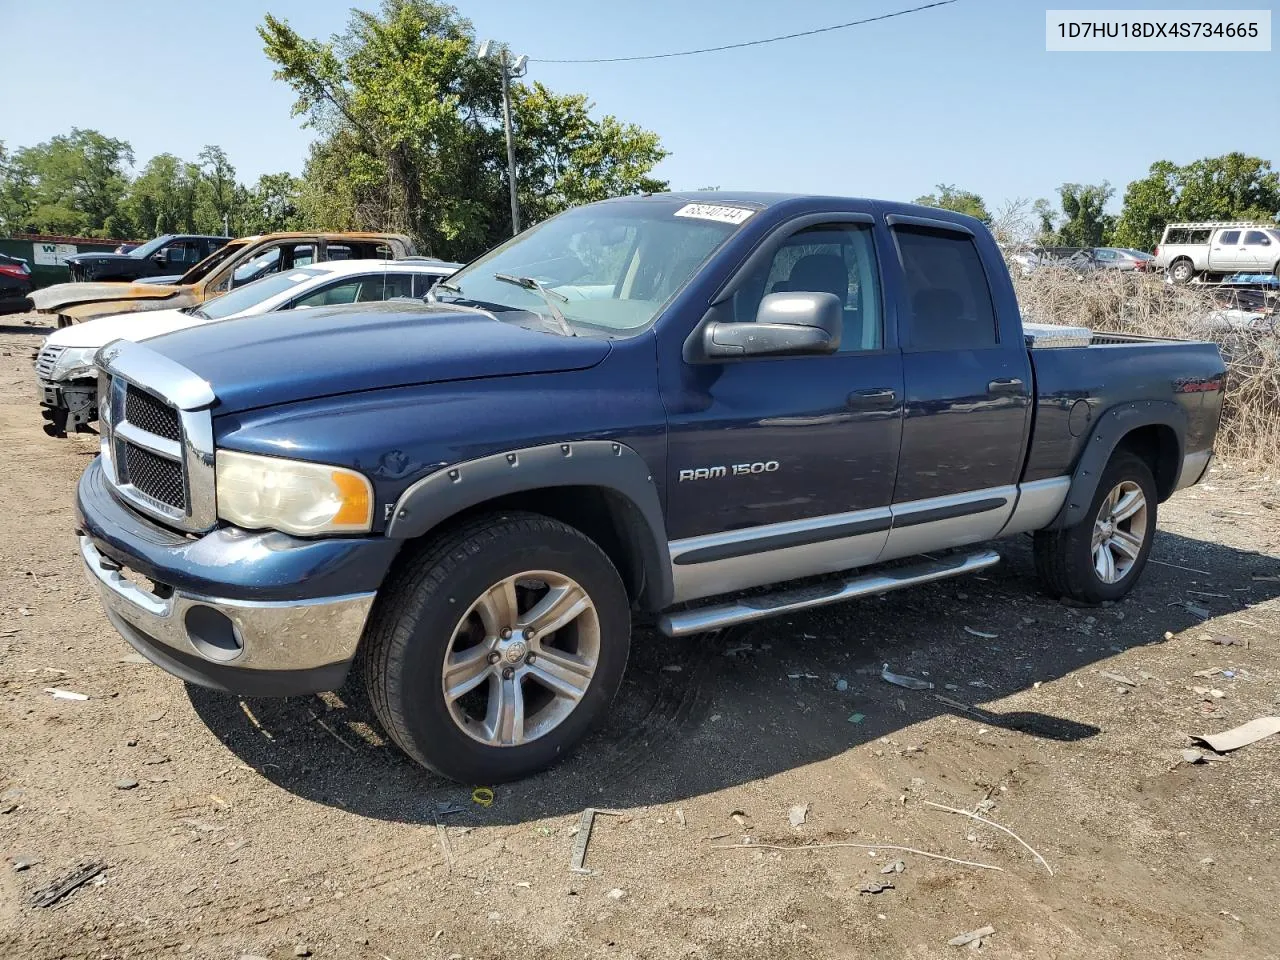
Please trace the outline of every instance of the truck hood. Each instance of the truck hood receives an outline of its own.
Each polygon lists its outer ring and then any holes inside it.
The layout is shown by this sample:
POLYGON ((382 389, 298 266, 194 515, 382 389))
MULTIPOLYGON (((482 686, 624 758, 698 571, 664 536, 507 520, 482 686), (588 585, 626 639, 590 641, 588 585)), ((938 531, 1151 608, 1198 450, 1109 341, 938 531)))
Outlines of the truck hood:
POLYGON ((31 296, 35 311, 68 315, 77 320, 84 320, 96 315, 116 313, 132 310, 159 309, 189 305, 195 301, 189 286, 111 282, 76 282, 57 284, 34 291, 31 296))
POLYGON ((143 262, 138 258, 125 254, 119 254, 112 252, 91 252, 72 255, 65 258, 67 263, 108 262, 124 262, 135 264, 143 262))
POLYGON ((101 347, 117 339, 137 341, 212 321, 195 317, 176 309, 159 309, 136 313, 121 313, 97 318, 56 330, 47 339, 47 344, 70 348, 101 347))
POLYGON ((606 339, 570 337, 497 320, 490 314, 453 305, 389 303, 290 311, 239 318, 179 331, 150 341, 147 345, 194 372, 210 384, 219 401, 213 410, 218 414, 354 392, 448 381, 586 369, 602 361, 612 349, 606 339))

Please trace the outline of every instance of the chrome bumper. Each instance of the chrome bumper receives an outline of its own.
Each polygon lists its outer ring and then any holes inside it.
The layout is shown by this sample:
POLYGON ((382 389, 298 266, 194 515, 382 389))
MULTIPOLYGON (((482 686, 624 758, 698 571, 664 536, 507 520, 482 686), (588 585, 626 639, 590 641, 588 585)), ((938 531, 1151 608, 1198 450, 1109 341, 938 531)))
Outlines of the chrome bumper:
POLYGON ((154 663, 189 682, 246 695, 283 696, 327 690, 340 686, 359 643, 375 594, 367 593, 292 601, 252 601, 221 599, 170 589, 148 590, 127 578, 119 564, 101 554, 89 536, 79 536, 80 549, 90 583, 96 587, 111 622, 128 642, 154 663))

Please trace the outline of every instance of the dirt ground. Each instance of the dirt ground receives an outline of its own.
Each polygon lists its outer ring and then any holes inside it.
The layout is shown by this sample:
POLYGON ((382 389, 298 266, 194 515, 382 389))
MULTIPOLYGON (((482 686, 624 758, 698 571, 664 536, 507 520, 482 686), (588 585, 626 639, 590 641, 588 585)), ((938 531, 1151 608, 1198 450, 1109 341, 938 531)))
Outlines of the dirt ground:
POLYGON ((532 780, 494 788, 491 807, 473 803, 471 789, 430 777, 400 755, 345 693, 283 701, 244 701, 188 687, 140 661, 108 625, 81 572, 72 534, 74 482, 97 450, 92 435, 53 440, 40 431, 30 359, 45 329, 11 316, 0 327, 0 864, 0 957, 25 958, 248 957, 387 958, 945 957, 967 953, 948 939, 990 924, 980 951, 994 957, 1280 957, 1280 735, 1210 763, 1180 762, 1189 734, 1215 732, 1280 710, 1280 477, 1224 467, 1162 508, 1156 560, 1126 603, 1086 610, 1048 601, 1038 590, 1025 537, 1001 546, 1006 562, 982 575, 704 638, 676 641, 640 630, 623 691, 606 725, 565 764, 532 780), (106 870, 50 908, 32 906, 38 891, 90 862, 106 870), (568 870, 580 814, 589 805, 623 812, 596 820, 583 876, 568 870), (935 691, 901 690, 878 677, 882 666, 936 683, 935 691), (1042 863, 1005 832, 925 802, 972 811, 1008 827, 1043 857, 1042 863), (895 844, 1000 868, 983 869, 888 849, 895 844), (87 693, 87 701, 55 700, 46 687, 87 693), (765 846, 862 844, 791 852, 765 846), (802 825, 790 824, 794 806, 808 805, 802 825))

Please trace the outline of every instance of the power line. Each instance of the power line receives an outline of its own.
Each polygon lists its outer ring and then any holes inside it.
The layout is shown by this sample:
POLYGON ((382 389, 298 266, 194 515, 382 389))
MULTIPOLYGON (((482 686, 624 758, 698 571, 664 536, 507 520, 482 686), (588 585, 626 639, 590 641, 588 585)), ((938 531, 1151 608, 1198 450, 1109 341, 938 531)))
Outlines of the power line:
POLYGON ((939 0, 926 4, 876 16, 795 33, 750 41, 682 51, 648 55, 602 58, 567 59, 531 58, 543 63, 580 64, 630 62, 682 57, 761 45, 834 31, 898 17, 951 4, 959 0, 939 0))

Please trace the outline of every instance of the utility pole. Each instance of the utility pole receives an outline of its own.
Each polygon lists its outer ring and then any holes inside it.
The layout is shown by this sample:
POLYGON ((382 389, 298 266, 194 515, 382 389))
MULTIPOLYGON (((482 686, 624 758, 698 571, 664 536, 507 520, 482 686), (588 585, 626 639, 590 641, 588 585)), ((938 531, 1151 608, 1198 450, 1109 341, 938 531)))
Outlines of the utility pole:
MULTIPOLYGON (((512 60, 509 49, 503 44, 496 51, 500 65, 504 123, 506 146, 513 236, 520 232, 520 213, 517 192, 517 171, 515 157, 513 128, 510 103, 510 79, 524 76, 527 71, 528 56, 521 55, 512 60)), ((495 46, 492 41, 486 40, 481 43, 477 56, 482 59, 487 58, 495 46)))

